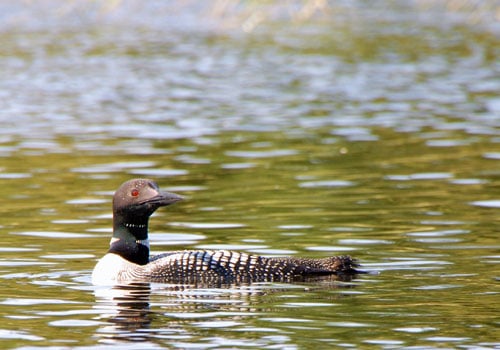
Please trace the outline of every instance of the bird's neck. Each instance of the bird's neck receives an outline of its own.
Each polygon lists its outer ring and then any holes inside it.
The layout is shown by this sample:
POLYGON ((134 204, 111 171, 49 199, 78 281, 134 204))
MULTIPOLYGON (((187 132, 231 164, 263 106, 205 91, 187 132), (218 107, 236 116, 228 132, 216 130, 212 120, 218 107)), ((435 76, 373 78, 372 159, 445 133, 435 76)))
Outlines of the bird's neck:
POLYGON ((129 261, 140 265, 144 265, 148 263, 149 259, 148 221, 148 218, 141 220, 137 218, 133 220, 128 220, 115 216, 113 224, 113 235, 110 244, 110 248, 108 252, 117 254, 129 261))

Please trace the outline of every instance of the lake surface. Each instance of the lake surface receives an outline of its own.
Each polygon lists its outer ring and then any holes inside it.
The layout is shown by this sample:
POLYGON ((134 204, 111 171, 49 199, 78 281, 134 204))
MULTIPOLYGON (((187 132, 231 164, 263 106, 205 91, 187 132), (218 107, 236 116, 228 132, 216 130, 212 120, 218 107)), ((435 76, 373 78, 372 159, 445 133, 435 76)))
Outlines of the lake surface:
POLYGON ((40 3, 4 2, 0 30, 0 282, 0 340, 4 349, 218 349, 436 348, 499 349, 500 218, 500 29, 488 10, 464 12, 414 5, 368 8, 360 2, 333 6, 311 20, 291 20, 283 8, 271 19, 249 6, 219 14, 182 2, 173 3, 124 1, 114 3, 49 1, 40 3), (90 285, 90 273, 97 260, 106 252, 111 232, 111 196, 121 183, 133 177, 153 177, 162 188, 187 196, 186 200, 158 211, 149 222, 153 252, 190 248, 226 248, 260 255, 322 257, 339 254, 353 255, 369 273, 350 281, 327 280, 292 284, 267 283, 211 288, 150 284, 100 288, 90 285))

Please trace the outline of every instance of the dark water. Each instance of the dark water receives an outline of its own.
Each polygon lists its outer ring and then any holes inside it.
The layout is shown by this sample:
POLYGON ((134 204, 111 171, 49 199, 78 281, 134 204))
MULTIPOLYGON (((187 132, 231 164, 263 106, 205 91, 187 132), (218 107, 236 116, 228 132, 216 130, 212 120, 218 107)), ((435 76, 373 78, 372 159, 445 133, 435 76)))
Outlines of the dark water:
POLYGON ((0 228, 0 307, 2 348, 40 349, 95 348, 106 346, 122 349, 196 348, 317 349, 326 348, 500 348, 499 328, 500 78, 498 23, 482 12, 465 14, 406 5, 378 10, 354 3, 354 8, 337 6, 315 21, 295 22, 289 19, 268 19, 254 28, 244 21, 245 8, 225 17, 209 16, 201 9, 149 2, 143 7, 132 1, 109 5, 54 1, 39 5, 6 4, 0 34, 0 181, 2 192, 0 228), (354 255, 370 273, 347 283, 328 279, 317 283, 243 285, 217 289, 179 287, 159 284, 96 288, 90 284, 90 273, 97 259, 105 253, 111 231, 111 195, 122 182, 134 177, 152 177, 164 188, 187 196, 187 200, 160 211, 151 219, 152 245, 154 252, 190 248, 229 248, 257 254, 321 257, 336 254, 354 255), (247 34, 233 23, 246 23, 247 34))

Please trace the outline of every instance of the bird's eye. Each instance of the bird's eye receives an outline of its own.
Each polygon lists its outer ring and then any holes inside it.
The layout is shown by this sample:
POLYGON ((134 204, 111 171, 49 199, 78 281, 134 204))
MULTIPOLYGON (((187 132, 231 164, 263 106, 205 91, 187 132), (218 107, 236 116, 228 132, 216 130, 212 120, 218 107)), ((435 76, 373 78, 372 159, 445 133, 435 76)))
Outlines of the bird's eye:
POLYGON ((139 190, 135 189, 134 188, 131 192, 131 194, 133 197, 137 197, 139 194, 139 190))

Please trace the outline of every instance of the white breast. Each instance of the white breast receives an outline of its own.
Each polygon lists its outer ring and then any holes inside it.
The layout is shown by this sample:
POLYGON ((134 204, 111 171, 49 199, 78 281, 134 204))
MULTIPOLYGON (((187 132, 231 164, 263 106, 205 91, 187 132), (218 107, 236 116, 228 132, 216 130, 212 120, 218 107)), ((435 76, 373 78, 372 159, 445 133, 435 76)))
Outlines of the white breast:
POLYGON ((131 271, 138 268, 139 266, 128 261, 124 259, 118 255, 113 253, 109 253, 99 260, 94 269, 92 275, 92 283, 95 285, 111 285, 115 284, 121 280, 131 271))

